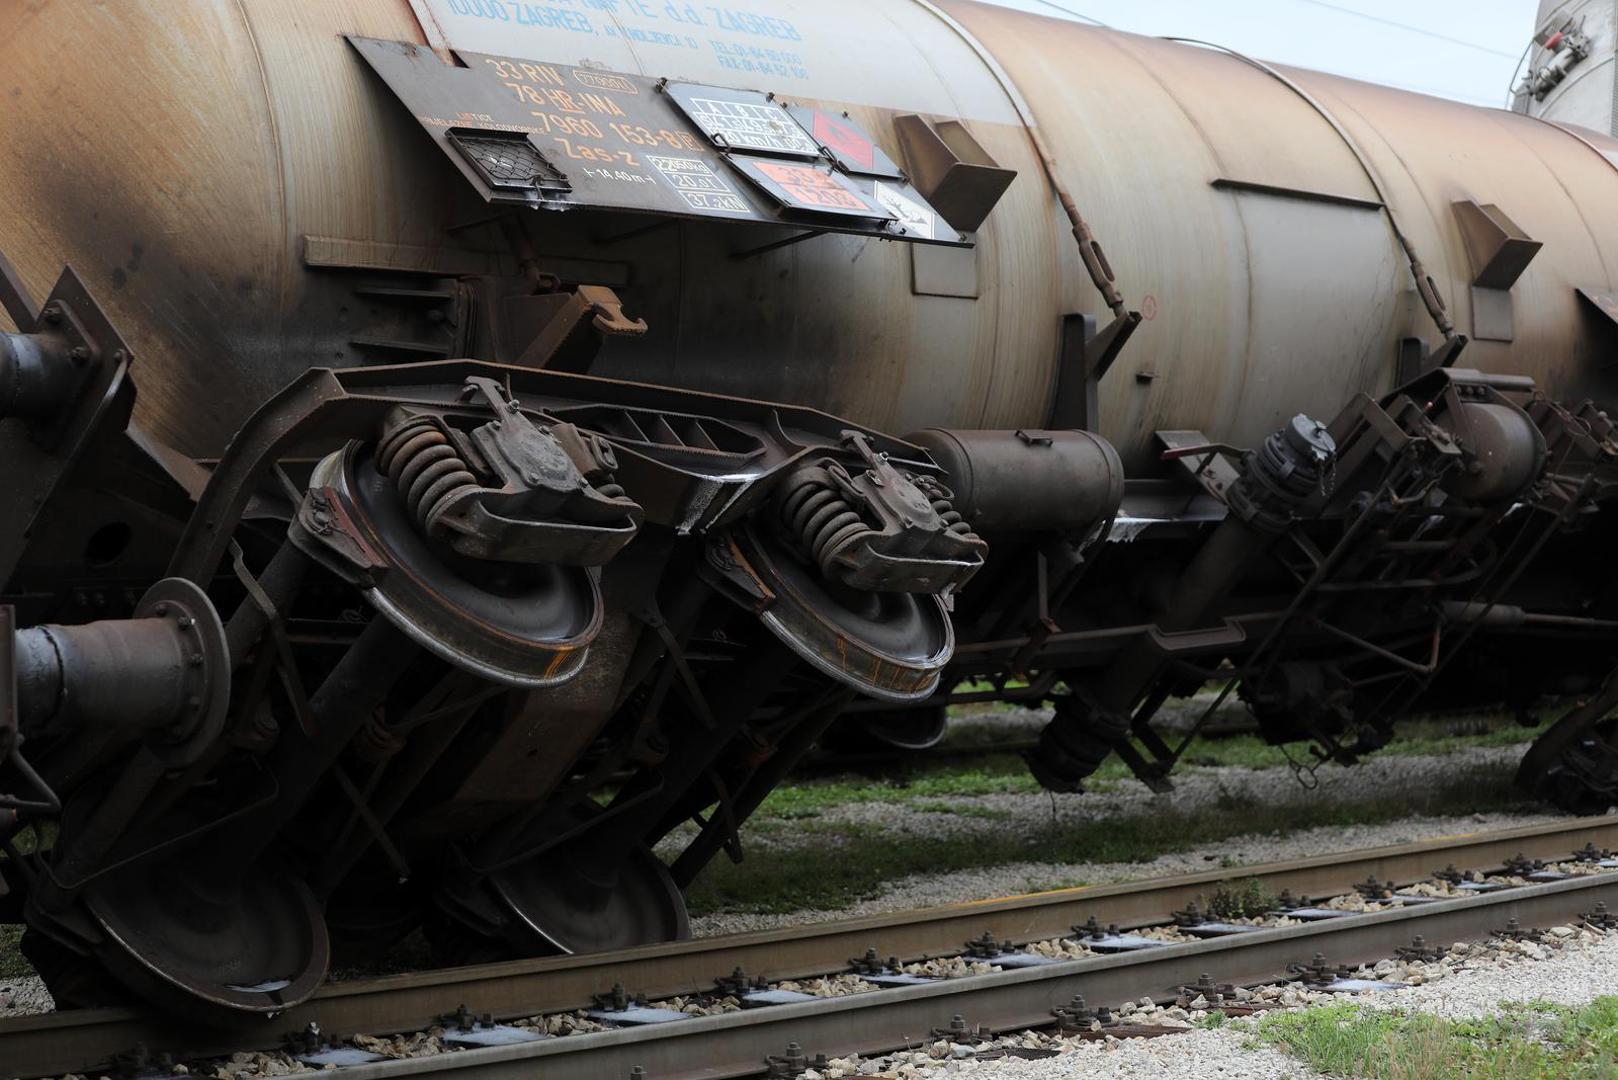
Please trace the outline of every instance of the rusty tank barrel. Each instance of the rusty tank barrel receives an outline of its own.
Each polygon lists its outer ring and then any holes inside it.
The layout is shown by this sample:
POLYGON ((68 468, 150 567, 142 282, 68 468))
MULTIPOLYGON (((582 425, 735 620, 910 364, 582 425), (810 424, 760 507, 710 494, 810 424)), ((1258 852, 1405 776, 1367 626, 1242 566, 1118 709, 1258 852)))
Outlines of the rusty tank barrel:
MULTIPOLYGON (((100 293, 142 358, 139 420, 187 453, 215 455, 253 406, 312 362, 335 366, 472 351, 473 278, 520 290, 535 266, 564 282, 609 288, 647 328, 606 337, 591 372, 812 405, 884 430, 1075 426, 1052 411, 1061 380, 1084 375, 1061 333, 1064 315, 1109 313, 1090 271, 1101 265, 1141 324, 1098 385, 1100 427, 1133 475, 1153 469, 1152 431, 1172 427, 1252 446, 1293 412, 1330 415, 1349 394, 1390 390, 1445 341, 1428 308, 1435 300, 1464 337, 1469 367, 1520 372, 1561 392, 1611 396, 1618 373, 1600 364, 1602 320, 1587 318, 1578 289, 1611 291, 1618 233, 1618 143, 1509 114, 962 0, 832 0, 811 10, 739 12, 673 3, 617 12, 628 36, 608 36, 600 13, 547 21, 506 0, 367 0, 345 8, 130 1, 107 9, 61 2, 0 12, 0 61, 15 86, 3 124, 10 152, 0 164, 0 242, 37 293, 67 261, 100 293), (606 107, 607 71, 755 89, 856 126, 970 232, 971 250, 827 234, 781 246, 791 234, 688 219, 648 232, 612 213, 522 214, 523 255, 492 230, 458 228, 484 211, 407 112, 357 56, 344 34, 459 51, 522 97, 543 145, 576 174, 592 162, 566 153, 658 154, 606 107), (56 57, 122 56, 63 81, 56 57), (1082 212, 1097 248, 1075 244, 1064 199, 1082 212), (57 183, 37 162, 73 160, 75 182, 57 183)), ((534 317, 511 306, 508 328, 534 317)))

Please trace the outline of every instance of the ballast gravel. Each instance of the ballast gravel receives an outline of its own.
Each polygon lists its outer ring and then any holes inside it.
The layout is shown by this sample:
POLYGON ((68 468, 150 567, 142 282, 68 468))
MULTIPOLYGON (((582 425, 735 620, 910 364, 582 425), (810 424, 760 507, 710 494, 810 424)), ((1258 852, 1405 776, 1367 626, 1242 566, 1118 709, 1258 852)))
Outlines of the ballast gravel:
POLYGON ((0 1017, 27 1015, 52 1011, 55 1003, 50 994, 45 988, 42 980, 34 976, 16 976, 8 979, 0 980, 0 1017))
MULTIPOLYGON (((944 1080, 958 1076, 982 1080, 1120 1080, 1167 1075, 1226 1080, 1304 1080, 1322 1075, 1285 1054, 1254 1042, 1253 1032, 1262 1015, 1230 1019, 1216 1029, 1195 1026, 1207 1013, 1201 997, 1181 1006, 1158 1006, 1147 999, 1115 1008, 1119 1021, 1182 1029, 1182 1033, 1147 1039, 1103 1037, 1094 1041, 1048 1032, 1024 1032, 967 1042, 936 1040, 881 1057, 836 1059, 806 1074, 802 1080, 834 1080, 844 1077, 873 1077, 885 1080, 944 1080)), ((1548 929, 1542 942, 1500 940, 1456 944, 1432 962, 1386 960, 1362 969, 1361 974, 1410 984, 1405 990, 1339 996, 1292 985, 1238 992, 1241 999, 1291 1009, 1351 999, 1368 1007, 1425 1011, 1453 1019, 1496 1015, 1502 1002, 1544 1001, 1576 1007, 1618 986, 1618 936, 1575 925, 1548 929)))
MULTIPOLYGON (((1227 1019, 1219 1028, 1197 1026, 1209 1014, 1209 1002, 1201 996, 1164 1005, 1147 998, 1113 1004, 1112 1013, 1121 1024, 1148 1025, 1168 1032, 1154 1039, 1116 1038, 1092 1020, 1085 1035, 1045 1030, 998 1035, 926 1037, 904 1050, 876 1057, 833 1059, 807 1071, 801 1080, 869 1077, 884 1080, 1070 1080, 1119 1080, 1166 1075, 1223 1080, 1307 1080, 1321 1076, 1302 1063, 1254 1041, 1254 1027, 1265 1014, 1227 1019)), ((1371 1007, 1422 1010, 1449 1017, 1489 1016, 1505 1001, 1546 1001, 1575 1006, 1618 984, 1618 935, 1579 925, 1550 927, 1540 939, 1456 943, 1429 960, 1385 960, 1360 968, 1355 974, 1405 983, 1406 990, 1338 996, 1294 983, 1235 990, 1236 1004, 1270 1010, 1303 1008, 1350 999, 1371 1007)), ((239 1054, 191 1070, 191 1074, 226 1080, 315 1072, 281 1052, 239 1054)), ((391 1058, 426 1057, 448 1052, 443 1027, 382 1040, 356 1035, 350 1043, 391 1058)), ((560 1036, 597 1030, 602 1026, 575 1012, 514 1023, 560 1036)), ((863 992, 871 988, 852 974, 782 986, 828 995, 863 992)), ((702 1015, 735 1010, 737 1001, 725 998, 702 1001, 675 999, 660 1004, 702 1015)), ((945 961, 926 971, 951 978, 980 972, 981 963, 945 961)))

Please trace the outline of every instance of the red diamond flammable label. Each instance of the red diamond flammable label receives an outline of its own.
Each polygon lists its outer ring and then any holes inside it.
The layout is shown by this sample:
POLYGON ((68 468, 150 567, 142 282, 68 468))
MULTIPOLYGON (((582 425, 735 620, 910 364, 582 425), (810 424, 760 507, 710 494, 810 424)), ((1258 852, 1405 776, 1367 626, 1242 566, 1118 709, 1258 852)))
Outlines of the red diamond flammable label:
POLYGON ((875 147, 868 137, 856 127, 817 110, 814 116, 812 134, 819 143, 832 151, 849 166, 858 169, 871 169, 874 164, 875 147))

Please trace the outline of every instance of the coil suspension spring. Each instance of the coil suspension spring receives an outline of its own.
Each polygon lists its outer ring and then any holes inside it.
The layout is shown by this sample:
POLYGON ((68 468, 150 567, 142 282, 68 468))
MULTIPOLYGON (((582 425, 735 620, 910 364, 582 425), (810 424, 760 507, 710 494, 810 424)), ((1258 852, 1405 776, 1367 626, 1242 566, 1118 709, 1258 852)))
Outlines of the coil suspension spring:
POLYGON ((943 523, 947 531, 967 540, 977 540, 977 536, 958 510, 952 504, 952 494, 942 487, 934 478, 927 476, 917 476, 915 480, 916 485, 927 495, 931 503, 931 507, 943 523))
POLYGON ((468 492, 476 492, 480 487, 477 477, 443 431, 428 416, 416 416, 392 428, 383 435, 376 452, 377 467, 395 486, 424 533, 431 535, 431 524, 437 520, 437 513, 468 492))
POLYGON ((781 519, 789 536, 794 538, 824 573, 831 574, 834 557, 851 541, 862 534, 873 531, 844 494, 827 479, 807 478, 786 495, 779 504, 781 519))

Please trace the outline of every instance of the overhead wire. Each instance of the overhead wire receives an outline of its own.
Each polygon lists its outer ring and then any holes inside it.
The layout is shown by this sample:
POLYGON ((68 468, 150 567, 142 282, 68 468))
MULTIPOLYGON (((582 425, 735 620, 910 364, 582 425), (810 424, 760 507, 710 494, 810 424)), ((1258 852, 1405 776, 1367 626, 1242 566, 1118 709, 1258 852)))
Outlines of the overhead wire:
POLYGON ((1309 69, 1318 73, 1352 79, 1362 82, 1372 82, 1378 85, 1434 96, 1442 97, 1459 102, 1497 109, 1497 104, 1492 100, 1475 95, 1462 93, 1447 87, 1410 83, 1388 79, 1384 77, 1369 78, 1363 74, 1358 74, 1321 67, 1313 67, 1309 69))
POLYGON ((1035 1, 1055 10, 1093 25, 1104 28, 1111 29, 1108 24, 1054 2, 1050 0, 1037 0, 1035 1))
MULTIPOLYGON (((1371 21, 1397 29, 1472 49, 1506 59, 1513 58, 1511 54, 1475 43, 1426 29, 1388 19, 1324 0, 1297 0, 1300 2, 1371 21)), ((1494 103, 1477 96, 1457 94, 1447 89, 1421 86, 1378 80, 1386 84, 1413 91, 1463 99, 1472 104, 1494 107, 1494 103)), ((1091 25, 1111 29, 1110 24, 1051 0, 1032 0, 1036 3, 1091 25)), ((1527 50, 1517 59, 1518 69, 1527 55, 1527 50)))
POLYGON ((1391 27, 1471 49, 1506 59, 1515 59, 1513 54, 1420 27, 1399 22, 1324 0, 1296 0, 1299 2, 1349 15, 1391 27))

